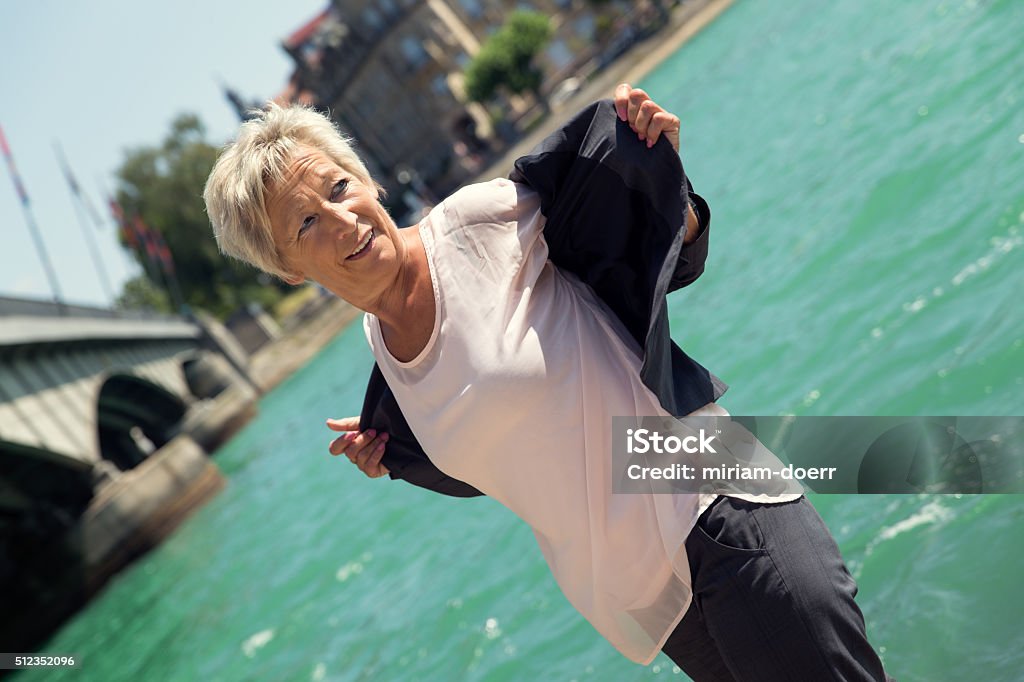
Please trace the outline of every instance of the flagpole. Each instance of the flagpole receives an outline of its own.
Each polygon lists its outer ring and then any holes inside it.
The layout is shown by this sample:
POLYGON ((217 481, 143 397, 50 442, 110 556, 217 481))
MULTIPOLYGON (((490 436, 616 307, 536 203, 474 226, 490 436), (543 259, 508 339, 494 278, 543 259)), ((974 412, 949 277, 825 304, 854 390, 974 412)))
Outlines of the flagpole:
POLYGON ((144 276, 155 286, 159 287, 160 285, 154 273, 155 266, 149 254, 144 236, 139 230, 135 222, 126 215, 121 207, 113 196, 108 194, 107 202, 113 219, 118 228, 120 238, 127 243, 128 250, 136 256, 135 263, 141 267, 144 276))
POLYGON ((173 256, 162 233, 154 229, 154 233, 159 241, 158 248, 161 263, 167 278, 167 281, 171 287, 171 296, 175 303, 176 307, 182 315, 186 313, 186 304, 183 297, 177 276, 173 256))
POLYGON ((164 290, 173 305, 173 295, 167 279, 166 272, 160 261, 159 248, 153 234, 153 230, 142 220, 141 215, 135 213, 132 224, 140 238, 148 259, 152 266, 153 275, 152 280, 155 285, 164 290))
POLYGON ((63 313, 64 309, 63 296, 52 264, 31 210, 29 198, 19 175, 11 152, 1 126, 0 129, 0 149, 4 157, 22 207, 26 222, 50 285, 52 295, 59 311, 63 313))
POLYGON ((72 195, 72 200, 77 220, 87 243, 89 251, 102 286, 112 307, 114 303, 113 290, 105 267, 93 236, 86 223, 86 219, 83 215, 84 203, 80 187, 75 179, 59 142, 55 141, 54 146, 58 159, 72 195))
POLYGON ((135 243, 134 247, 144 260, 143 267, 146 276, 153 285, 167 294, 173 307, 178 305, 169 282, 166 268, 162 266, 162 259, 159 252, 160 248, 154 236, 155 231, 144 222, 139 214, 134 214, 130 219, 112 197, 109 201, 115 219, 122 223, 125 229, 129 232, 135 243))
POLYGON ((105 209, 98 214, 95 215, 90 203, 90 208, 89 212, 94 218, 97 229, 105 228, 109 227, 109 221, 100 216, 107 215, 113 221, 115 236, 117 239, 117 244, 123 248, 117 249, 123 258, 125 263, 130 267, 139 265, 137 261, 129 254, 128 250, 123 247, 120 238, 122 227, 121 221, 116 216, 111 203, 113 200, 113 194, 109 192, 101 176, 97 176, 96 181, 96 185, 99 189, 102 201, 106 203, 105 209))

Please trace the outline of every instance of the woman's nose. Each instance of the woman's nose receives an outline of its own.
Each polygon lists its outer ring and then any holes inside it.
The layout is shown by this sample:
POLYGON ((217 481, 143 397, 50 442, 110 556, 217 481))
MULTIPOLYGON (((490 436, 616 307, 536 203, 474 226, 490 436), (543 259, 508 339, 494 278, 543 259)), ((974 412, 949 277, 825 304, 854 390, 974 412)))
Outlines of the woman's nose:
POLYGON ((347 233, 358 230, 357 220, 357 216, 349 211, 342 209, 338 204, 331 202, 325 202, 323 212, 343 233, 347 233))

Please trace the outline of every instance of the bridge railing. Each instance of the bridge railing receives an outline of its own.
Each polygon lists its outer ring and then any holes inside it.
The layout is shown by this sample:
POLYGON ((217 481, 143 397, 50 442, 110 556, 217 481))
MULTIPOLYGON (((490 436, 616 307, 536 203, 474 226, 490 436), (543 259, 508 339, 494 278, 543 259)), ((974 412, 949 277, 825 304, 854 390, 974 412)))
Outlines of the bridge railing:
POLYGON ((123 310, 76 304, 64 303, 59 304, 50 300, 28 299, 0 296, 0 317, 7 316, 73 317, 150 320, 175 320, 182 319, 177 316, 142 310, 123 310))

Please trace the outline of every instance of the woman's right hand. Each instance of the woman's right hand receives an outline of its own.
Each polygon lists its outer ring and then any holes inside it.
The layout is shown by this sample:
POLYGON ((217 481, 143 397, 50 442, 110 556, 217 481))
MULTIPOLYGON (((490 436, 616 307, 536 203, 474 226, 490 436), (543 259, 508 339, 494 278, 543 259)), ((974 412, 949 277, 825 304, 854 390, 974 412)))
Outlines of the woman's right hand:
POLYGON ((381 462, 389 435, 385 433, 378 433, 372 429, 359 433, 359 416, 353 416, 340 419, 328 419, 325 424, 334 432, 344 432, 332 441, 329 446, 330 453, 335 456, 343 454, 367 476, 371 478, 379 478, 390 472, 381 462))
POLYGON ((677 116, 667 111, 651 99, 644 90, 631 87, 627 82, 617 86, 614 95, 615 106, 619 119, 628 123, 639 139, 646 142, 648 148, 652 147, 662 134, 667 138, 676 152, 680 150, 680 121, 677 116))

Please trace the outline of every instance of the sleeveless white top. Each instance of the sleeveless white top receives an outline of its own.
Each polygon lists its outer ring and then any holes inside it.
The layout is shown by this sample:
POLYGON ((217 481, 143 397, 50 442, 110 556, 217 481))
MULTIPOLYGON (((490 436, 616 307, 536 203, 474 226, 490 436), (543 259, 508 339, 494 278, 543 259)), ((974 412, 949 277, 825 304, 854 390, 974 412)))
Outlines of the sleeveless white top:
MULTIPOLYGON (((371 349, 410 426, 428 456, 442 472, 470 484, 506 506, 529 524, 560 588, 576 609, 620 652, 644 665, 655 657, 691 602, 690 577, 684 543, 700 512, 714 501, 716 495, 679 494, 612 494, 611 425, 613 416, 667 415, 654 394, 640 381, 641 348, 587 285, 548 262, 538 196, 526 186, 500 179, 463 188, 434 208, 419 228, 430 270, 436 305, 434 329, 423 351, 409 363, 395 360, 384 344, 377 317, 367 314, 363 323, 371 349)), ((799 494, 773 496, 733 495, 754 501, 779 502, 799 498, 799 494)), ((697 413, 727 415, 713 403, 697 413)))

